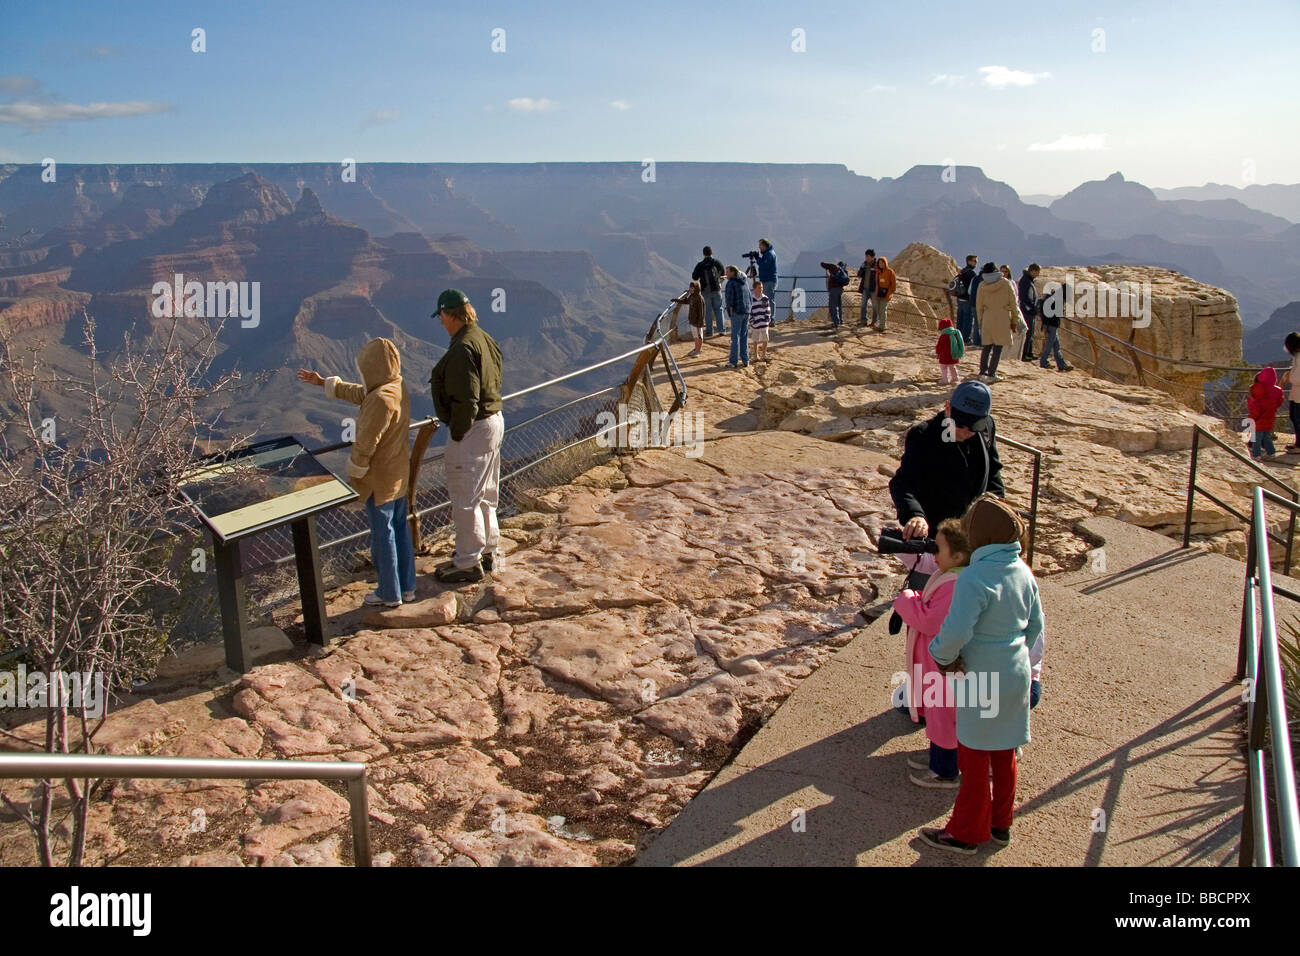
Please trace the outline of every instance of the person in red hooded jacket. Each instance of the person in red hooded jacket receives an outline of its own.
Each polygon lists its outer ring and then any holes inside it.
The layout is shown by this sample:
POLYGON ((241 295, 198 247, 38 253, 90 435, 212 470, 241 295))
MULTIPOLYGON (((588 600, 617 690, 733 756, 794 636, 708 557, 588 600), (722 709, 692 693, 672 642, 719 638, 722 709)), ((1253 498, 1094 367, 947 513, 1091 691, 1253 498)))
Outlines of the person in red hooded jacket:
POLYGON ((1250 390, 1247 403, 1249 416, 1253 425, 1253 436, 1249 446, 1252 458, 1259 459, 1266 453, 1269 458, 1276 456, 1273 435, 1276 414, 1284 399, 1283 390, 1278 386, 1276 369, 1271 366, 1267 366, 1258 373, 1250 390))
POLYGON ((941 369, 941 382, 955 384, 960 381, 958 365, 964 354, 964 343, 960 332, 955 329, 953 321, 946 317, 939 320, 939 336, 935 346, 935 350, 941 369))

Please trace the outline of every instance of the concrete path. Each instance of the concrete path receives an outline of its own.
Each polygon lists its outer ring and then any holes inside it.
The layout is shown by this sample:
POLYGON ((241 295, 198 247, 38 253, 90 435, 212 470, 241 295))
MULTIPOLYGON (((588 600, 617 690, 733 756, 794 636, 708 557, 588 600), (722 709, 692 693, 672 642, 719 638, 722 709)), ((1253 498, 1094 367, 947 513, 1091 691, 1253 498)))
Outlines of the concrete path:
MULTIPOLYGON (((922 790, 908 782, 905 755, 925 750, 925 734, 889 707, 890 676, 902 666, 902 639, 888 634, 885 617, 878 620, 805 681, 743 749, 639 857, 636 865, 1231 865, 1237 860, 1244 790, 1240 690, 1234 678, 1244 565, 1219 555, 1179 549, 1171 539, 1106 517, 1085 521, 1084 529, 1104 542, 1106 573, 1078 572, 1041 580, 1048 629, 1043 699, 1032 715, 1032 735, 1021 762, 1012 845, 966 857, 927 848, 916 836, 919 827, 945 824, 955 792, 922 790)), ((1280 618, 1295 610, 1281 601, 1280 618)))

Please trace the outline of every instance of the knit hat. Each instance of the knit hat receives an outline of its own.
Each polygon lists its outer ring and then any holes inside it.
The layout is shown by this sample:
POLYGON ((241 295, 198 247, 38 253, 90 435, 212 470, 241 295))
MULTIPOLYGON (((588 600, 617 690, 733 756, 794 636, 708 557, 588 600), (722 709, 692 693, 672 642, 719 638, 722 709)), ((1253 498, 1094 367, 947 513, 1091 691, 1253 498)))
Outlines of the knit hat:
POLYGON ((938 327, 941 330, 954 327, 954 323, 950 318, 944 317, 939 320, 938 327))
POLYGON ((975 501, 963 518, 963 527, 972 550, 992 544, 1019 543, 1024 533, 1024 525, 1018 514, 1008 505, 996 497, 985 495, 975 501))
POLYGON ((996 263, 990 261, 985 263, 980 272, 983 274, 993 273, 998 271, 996 263))

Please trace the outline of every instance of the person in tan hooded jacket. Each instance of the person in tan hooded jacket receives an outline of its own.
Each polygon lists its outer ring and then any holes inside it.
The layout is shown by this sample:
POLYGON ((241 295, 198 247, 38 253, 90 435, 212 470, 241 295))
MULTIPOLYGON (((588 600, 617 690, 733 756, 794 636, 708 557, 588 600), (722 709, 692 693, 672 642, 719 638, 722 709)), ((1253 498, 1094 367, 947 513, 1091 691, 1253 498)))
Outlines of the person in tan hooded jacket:
POLYGON ((383 337, 368 341, 358 354, 357 365, 364 383, 344 382, 338 375, 324 378, 314 371, 300 370, 297 377, 308 384, 324 386, 326 395, 359 405, 351 454, 347 464, 347 478, 365 504, 371 525, 371 556, 379 578, 377 590, 363 598, 366 604, 394 607, 414 599, 416 587, 413 549, 406 504, 410 454, 409 437, 410 399, 402 378, 399 352, 393 342, 383 337))
POLYGON ((1019 326, 1021 319, 1018 303, 1018 293, 1015 285, 1001 274, 993 263, 987 263, 980 274, 981 282, 976 300, 976 311, 982 338, 982 348, 980 364, 980 377, 987 382, 998 381, 997 370, 1003 349, 1011 345, 1013 329, 1019 326))

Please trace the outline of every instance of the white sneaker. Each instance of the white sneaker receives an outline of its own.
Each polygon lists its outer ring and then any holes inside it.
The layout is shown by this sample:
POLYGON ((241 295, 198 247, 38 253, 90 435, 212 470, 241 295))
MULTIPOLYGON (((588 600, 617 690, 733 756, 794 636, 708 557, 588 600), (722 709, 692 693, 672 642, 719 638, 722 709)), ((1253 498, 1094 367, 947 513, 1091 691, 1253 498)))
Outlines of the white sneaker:
POLYGON ((367 594, 363 599, 363 604, 369 606, 383 606, 393 608, 401 606, 402 601, 391 602, 384 600, 379 596, 377 590, 367 594))
POLYGON ((910 774, 909 779, 912 783, 920 787, 932 789, 958 789, 960 785, 960 776, 949 778, 940 777, 932 771, 927 770, 924 774, 910 774))
POLYGON ((907 764, 909 768, 923 771, 929 769, 929 764, 928 755, 909 755, 907 759, 907 764))
POLYGON ((416 597, 416 591, 414 590, 403 592, 402 597, 403 603, 411 603, 415 601, 416 597))

